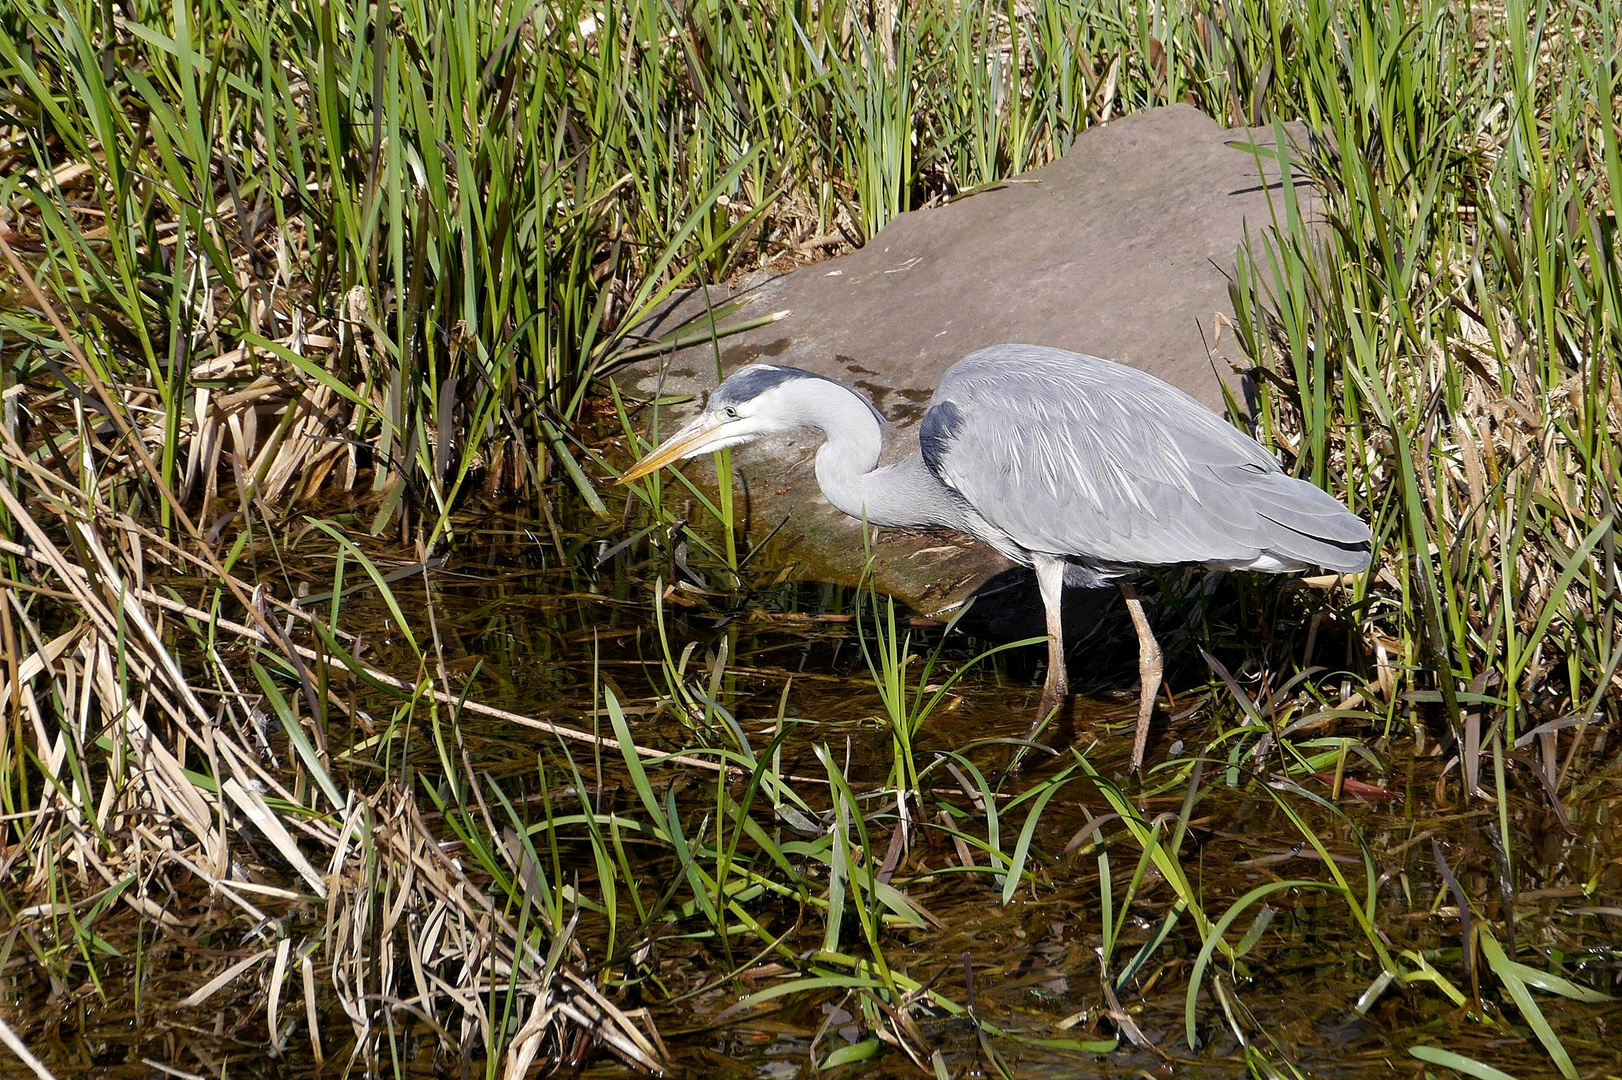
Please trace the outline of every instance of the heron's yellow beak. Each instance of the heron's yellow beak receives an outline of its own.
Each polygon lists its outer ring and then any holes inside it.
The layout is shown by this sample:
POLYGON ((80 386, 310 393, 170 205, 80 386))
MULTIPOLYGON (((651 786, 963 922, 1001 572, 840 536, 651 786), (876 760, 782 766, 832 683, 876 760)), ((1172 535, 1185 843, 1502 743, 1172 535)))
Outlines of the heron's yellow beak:
POLYGON ((620 476, 617 483, 623 485, 639 479, 677 460, 702 452, 705 446, 726 423, 720 418, 701 415, 620 476))

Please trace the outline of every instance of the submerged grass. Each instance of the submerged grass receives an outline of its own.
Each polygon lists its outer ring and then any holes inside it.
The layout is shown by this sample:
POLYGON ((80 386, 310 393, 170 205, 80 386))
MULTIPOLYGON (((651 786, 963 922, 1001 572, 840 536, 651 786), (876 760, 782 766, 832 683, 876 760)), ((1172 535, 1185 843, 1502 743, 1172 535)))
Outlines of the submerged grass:
MULTIPOLYGON (((807 1000, 830 1004, 805 1048, 820 1068, 866 1060, 891 1047, 936 1076, 970 1055, 1001 1074, 1021 1052, 1173 1051, 1123 998, 1173 979, 1187 1045, 1229 1037, 1254 1075, 1285 1075, 1299 1066, 1246 1007, 1282 940, 1273 916, 1324 901, 1354 933, 1340 958, 1356 1011, 1424 1010, 1430 994, 1489 1031, 1520 1031, 1562 1075, 1576 1075, 1579 1042, 1545 1010, 1554 997, 1601 1008, 1615 953, 1536 908, 1538 888, 1586 903, 1616 883, 1598 850, 1528 890, 1528 799, 1571 840, 1579 800, 1606 797, 1605 729, 1617 721, 1622 308, 1617 64, 1622 5, 1260 2, 952 4, 738 3, 286 5, 0 4, 0 350, 4 354, 0 521, 6 973, 37 963, 48 989, 108 1000, 130 978, 138 1012, 156 1007, 153 971, 182 975, 189 1009, 215 1002, 254 1048, 402 1074, 434 1054, 490 1076, 579 1063, 600 1047, 647 1071, 669 1066, 648 1013, 690 995, 726 993, 736 1021, 807 1000), (699 329, 648 342, 634 331, 675 289, 861 245, 894 217, 1052 160, 1084 128, 1125 111, 1184 100, 1235 126, 1303 120, 1312 136, 1278 163, 1313 188, 1279 187, 1276 227, 1256 231, 1234 283, 1235 330, 1262 378, 1262 434, 1291 464, 1375 523, 1380 559, 1343 609, 1356 663, 1343 688, 1212 663, 1224 718, 1197 753, 1169 759, 1143 792, 1122 791, 1082 752, 1015 787, 975 748, 937 749, 928 736, 964 667, 935 684, 939 656, 918 663, 892 606, 857 604, 884 750, 865 760, 789 714, 786 683, 765 728, 741 715, 726 633, 708 656, 678 644, 665 604, 720 604, 707 581, 746 588, 751 568, 723 459, 719 498, 647 480, 648 531, 597 559, 658 539, 656 681, 648 705, 594 679, 591 728, 540 725, 555 740, 522 778, 468 752, 464 719, 488 712, 435 614, 399 595, 465 532, 453 514, 477 494, 521 493, 546 515, 552 550, 567 561, 553 481, 608 521, 575 424, 614 365, 771 318, 723 306, 699 329), (1098 1003, 1073 1024, 1036 1030, 987 994, 984 956, 947 969, 929 953, 947 886, 1009 921, 1067 888, 1090 889, 1088 963, 1102 961, 1098 1003), (1361 771, 1374 798, 1404 737, 1446 749, 1435 802, 1482 819, 1487 853, 1436 848, 1425 870, 1377 848, 1340 800, 1361 771), (1317 870, 1235 886, 1203 877, 1204 830, 1229 798, 1266 808, 1317 870), (313 543, 335 567, 318 604, 297 599, 313 543), (1410 917, 1458 923, 1456 949, 1402 929, 1410 917), (1054 849, 1061 822, 1080 813, 1087 865, 1054 849), (361 539, 387 530, 413 547, 397 570, 361 539), (357 582, 382 604, 367 626, 349 624, 357 582), (786 745, 816 743, 806 776, 782 768, 786 745), (675 757, 638 725, 676 718, 675 757), (332 494, 350 502, 331 520, 297 515, 332 494)), ((1479 1039, 1442 1047, 1414 1039, 1416 1061, 1487 1076, 1479 1039)), ((1576 917, 1604 927, 1615 911, 1592 902, 1576 917)), ((1408 790, 1403 853, 1421 829, 1408 790)))

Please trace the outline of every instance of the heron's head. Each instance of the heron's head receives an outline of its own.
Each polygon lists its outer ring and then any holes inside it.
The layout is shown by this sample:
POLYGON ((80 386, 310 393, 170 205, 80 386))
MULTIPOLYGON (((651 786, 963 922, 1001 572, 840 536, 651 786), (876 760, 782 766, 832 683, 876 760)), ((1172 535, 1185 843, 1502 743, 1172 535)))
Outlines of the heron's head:
POLYGON ((806 380, 832 382, 818 375, 795 368, 758 364, 744 367, 725 379, 710 397, 702 413, 620 477, 621 484, 637 480, 670 463, 789 431, 805 423, 795 406, 806 380))

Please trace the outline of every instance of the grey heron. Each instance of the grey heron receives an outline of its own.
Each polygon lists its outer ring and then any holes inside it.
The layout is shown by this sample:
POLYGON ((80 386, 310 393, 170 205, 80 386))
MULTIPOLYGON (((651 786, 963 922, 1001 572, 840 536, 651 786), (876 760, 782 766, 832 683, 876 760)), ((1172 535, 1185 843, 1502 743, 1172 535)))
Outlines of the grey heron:
POLYGON ((1142 569, 1197 563, 1215 569, 1283 573, 1315 566, 1344 573, 1361 572, 1371 563, 1371 530, 1338 500, 1307 481, 1290 477, 1262 446, 1183 392, 1146 373, 1106 360, 1051 348, 1009 344, 980 350, 959 361, 943 375, 918 430, 918 451, 895 465, 879 467, 887 424, 868 399, 837 381, 795 368, 758 364, 743 367, 721 383, 698 416, 620 478, 630 483, 676 460, 806 428, 824 439, 815 456, 816 477, 825 499, 845 514, 878 526, 956 530, 986 543, 1014 562, 1034 568, 1046 616, 1049 664, 1032 737, 1068 695, 1060 604, 1064 585, 1118 584, 1140 643, 1140 703, 1131 766, 1140 771, 1163 670, 1162 654, 1130 579, 1142 569))

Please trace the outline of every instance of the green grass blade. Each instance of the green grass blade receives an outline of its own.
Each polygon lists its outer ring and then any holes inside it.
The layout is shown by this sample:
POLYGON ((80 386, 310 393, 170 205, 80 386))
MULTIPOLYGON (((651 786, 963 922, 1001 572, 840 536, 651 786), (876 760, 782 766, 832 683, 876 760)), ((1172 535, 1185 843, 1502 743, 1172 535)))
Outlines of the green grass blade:
POLYGON ((1426 1045, 1417 1045, 1409 1048, 1410 1055, 1423 1062, 1452 1070, 1462 1075, 1483 1080, 1517 1080, 1514 1076, 1484 1063, 1457 1053, 1426 1045))

